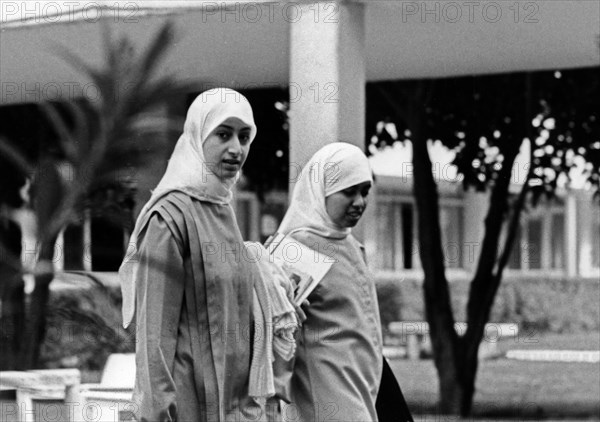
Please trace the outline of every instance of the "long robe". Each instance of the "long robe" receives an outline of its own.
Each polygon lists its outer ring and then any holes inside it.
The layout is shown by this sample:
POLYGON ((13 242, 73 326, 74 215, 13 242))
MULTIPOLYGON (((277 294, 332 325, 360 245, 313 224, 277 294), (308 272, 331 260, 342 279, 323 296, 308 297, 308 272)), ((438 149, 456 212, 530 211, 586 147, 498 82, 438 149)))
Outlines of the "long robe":
POLYGON ((382 335, 374 280, 364 261, 364 254, 358 241, 351 234, 343 239, 327 239, 305 231, 291 235, 306 245, 332 257, 336 260, 328 272, 308 298, 310 304, 306 309, 307 318, 301 329, 291 382, 291 402, 283 411, 284 420, 308 422, 335 421, 353 422, 368 422, 377 421, 377 414, 375 406, 382 373, 382 335))
POLYGON ((256 266, 243 254, 243 244, 231 206, 198 201, 182 193, 173 192, 160 199, 148 215, 148 220, 138 239, 139 270, 136 279, 136 368, 137 372, 133 400, 136 406, 135 414, 138 421, 171 421, 184 422, 219 421, 260 421, 269 419, 265 413, 248 395, 248 382, 252 355, 251 348, 253 338, 252 295, 256 266))

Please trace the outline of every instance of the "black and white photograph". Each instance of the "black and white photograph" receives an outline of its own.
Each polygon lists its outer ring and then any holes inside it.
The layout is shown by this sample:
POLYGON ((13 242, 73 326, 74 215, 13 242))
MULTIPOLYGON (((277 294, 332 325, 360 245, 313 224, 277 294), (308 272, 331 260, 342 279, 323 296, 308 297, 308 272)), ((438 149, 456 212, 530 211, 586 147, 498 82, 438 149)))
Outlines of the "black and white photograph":
POLYGON ((214 0, 0 0, 0 422, 579 422, 600 420, 600 0, 214 0))

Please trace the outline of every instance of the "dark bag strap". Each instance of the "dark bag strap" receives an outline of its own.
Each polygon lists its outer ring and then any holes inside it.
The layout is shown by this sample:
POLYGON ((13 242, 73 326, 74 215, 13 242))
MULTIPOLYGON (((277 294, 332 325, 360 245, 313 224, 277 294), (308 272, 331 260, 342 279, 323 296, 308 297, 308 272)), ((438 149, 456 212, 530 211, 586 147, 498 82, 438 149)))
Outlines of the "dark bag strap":
POLYGON ((414 422, 414 421, 397 380, 385 357, 383 357, 383 368, 381 381, 376 403, 376 409, 379 421, 384 422, 414 422))

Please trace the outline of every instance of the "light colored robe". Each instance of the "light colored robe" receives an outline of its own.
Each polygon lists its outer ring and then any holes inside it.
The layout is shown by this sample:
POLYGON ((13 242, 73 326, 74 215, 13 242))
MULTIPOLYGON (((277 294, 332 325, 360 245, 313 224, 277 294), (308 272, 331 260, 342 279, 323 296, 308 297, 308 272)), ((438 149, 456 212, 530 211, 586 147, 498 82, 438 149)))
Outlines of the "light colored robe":
POLYGON ((247 395, 254 329, 252 315, 252 296, 254 279, 257 270, 255 264, 244 257, 242 241, 231 206, 198 201, 178 192, 173 192, 160 199, 148 214, 149 218, 138 239, 139 270, 136 281, 136 381, 133 398, 136 418, 140 421, 170 421, 176 418, 177 422, 226 421, 259 421, 274 420, 278 407, 271 402, 267 409, 261 408, 247 395))
POLYGON ((378 421, 375 404, 380 383, 382 370, 382 337, 378 305, 374 281, 371 272, 367 269, 360 243, 351 234, 343 239, 328 239, 309 232, 300 232, 292 235, 295 239, 320 252, 333 257, 336 261, 320 283, 308 298, 310 304, 306 309, 307 318, 301 329, 291 382, 291 403, 283 408, 283 420, 307 422, 338 421, 350 422, 367 422, 378 421))

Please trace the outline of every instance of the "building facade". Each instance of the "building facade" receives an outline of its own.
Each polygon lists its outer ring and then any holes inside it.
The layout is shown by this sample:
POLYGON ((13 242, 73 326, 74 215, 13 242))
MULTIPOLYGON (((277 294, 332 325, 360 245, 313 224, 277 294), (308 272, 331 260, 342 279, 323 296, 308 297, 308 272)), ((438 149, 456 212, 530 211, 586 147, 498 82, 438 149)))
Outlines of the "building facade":
MULTIPOLYGON (((553 201, 543 201, 535 207, 523 211, 520 226, 506 271, 507 277, 524 275, 533 276, 600 278, 600 209, 593 200, 591 193, 581 190, 561 190, 553 201)), ((365 245, 369 264, 381 280, 398 279, 399 275, 417 277, 422 275, 417 228, 417 215, 412 189, 412 179, 405 179, 401 177, 379 176, 369 197, 369 206, 356 232, 365 245)), ((448 279, 467 279, 476 266, 484 233, 484 222, 488 205, 488 195, 484 193, 465 191, 459 183, 439 182, 438 186, 440 195, 440 222, 448 279)), ((287 208, 287 195, 283 192, 273 192, 267 195, 263 204, 251 192, 239 192, 236 196, 235 207, 239 225, 245 239, 263 241, 276 230, 287 208)))
MULTIPOLYGON (((542 201, 537 207, 524 210, 512 254, 505 273, 507 277, 525 275, 564 278, 594 278, 600 280, 600 210, 590 192, 579 190, 562 190, 552 202, 542 201)), ((412 193, 412 179, 392 176, 378 176, 370 195, 367 210, 355 232, 366 248, 368 262, 379 280, 395 280, 406 277, 418 278, 422 275, 417 228, 417 214, 412 193)), ((488 203, 487 194, 464 190, 459 183, 439 182, 440 206, 440 225, 448 279, 468 279, 477 264, 484 232, 484 224, 488 203)), ((117 271, 121 261, 128 248, 128 231, 102 215, 86 210, 61 233, 55 247, 54 266, 57 271, 117 271)), ((233 203, 243 239, 263 242, 276 231, 287 209, 288 197, 286 192, 271 192, 266 194, 262 203, 253 192, 237 191, 233 203)), ((22 259, 27 268, 35 261, 36 249, 34 219, 27 211, 21 211, 17 217, 23 227, 29 227, 24 232, 22 259)))

